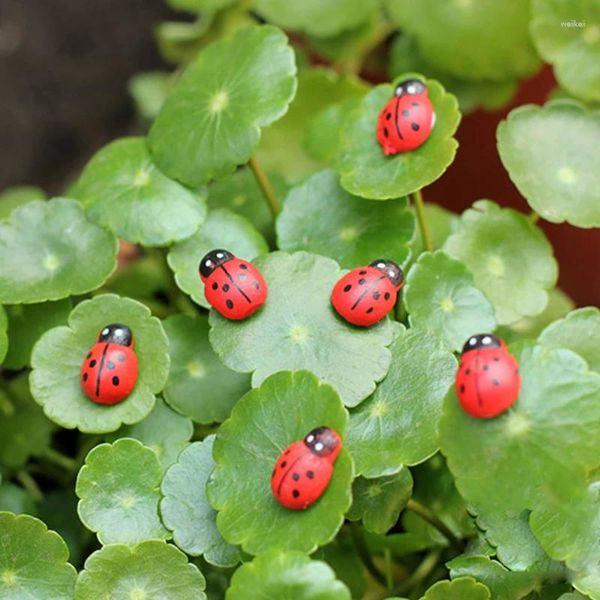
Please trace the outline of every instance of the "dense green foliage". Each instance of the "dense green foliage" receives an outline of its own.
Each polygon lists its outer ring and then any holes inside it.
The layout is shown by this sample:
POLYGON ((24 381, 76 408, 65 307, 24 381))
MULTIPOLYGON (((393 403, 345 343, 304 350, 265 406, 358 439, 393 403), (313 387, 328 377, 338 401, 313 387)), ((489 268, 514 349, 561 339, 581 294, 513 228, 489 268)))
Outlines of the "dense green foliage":
POLYGON ((146 135, 117 140, 98 151, 63 197, 49 200, 34 186, 0 193, 0 600, 519 600, 600 600, 600 344, 600 309, 578 308, 557 288, 558 266, 538 219, 585 228, 600 227, 600 112, 600 13, 594 0, 167 0, 191 19, 161 24, 156 31, 158 46, 174 72, 141 73, 129 85, 146 135), (460 216, 422 200, 422 188, 441 177, 460 149, 454 136, 464 111, 504 107, 523 79, 535 73, 544 60, 554 65, 561 99, 513 110, 497 130, 498 152, 508 174, 533 209, 529 215, 502 206, 502 198, 478 199, 460 216), (468 336, 485 331, 502 334, 519 360, 523 384, 519 400, 507 413, 486 422, 461 411, 453 386, 461 346, 468 336), (272 467, 285 447, 323 423, 335 428, 344 440, 331 483, 318 502, 305 511, 289 511, 275 502, 269 489, 272 467), (356 328, 339 318, 330 306, 330 291, 344 271, 384 256, 400 263, 407 280, 394 313, 369 329, 356 328), (224 247, 259 266, 269 285, 267 305, 246 321, 229 321, 207 307, 197 269, 200 258, 213 247, 224 247), (80 387, 80 367, 101 328, 116 321, 133 329, 140 373, 134 392, 113 407, 91 403, 80 387), (398 81, 410 76, 426 81, 437 119, 428 142, 411 152, 385 158, 375 138, 376 118, 398 81), (373 86, 360 75, 386 68, 392 82, 373 86))

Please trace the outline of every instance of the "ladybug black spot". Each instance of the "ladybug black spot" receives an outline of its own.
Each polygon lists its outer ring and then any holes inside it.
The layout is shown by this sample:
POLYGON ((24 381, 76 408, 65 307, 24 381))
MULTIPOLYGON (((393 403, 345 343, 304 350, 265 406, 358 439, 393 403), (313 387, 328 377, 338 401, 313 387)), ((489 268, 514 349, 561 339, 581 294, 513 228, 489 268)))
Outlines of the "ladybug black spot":
POLYGON ((465 371, 465 374, 468 375, 471 373, 471 369, 469 368, 468 367, 465 371))
POLYGON ((358 284, 360 285, 364 285, 366 282, 367 281, 363 278, 361 278, 360 280, 359 278, 358 284))
POLYGON ((86 382, 87 382, 88 378, 88 373, 84 373, 83 376, 83 381, 86 382))
POLYGON ((463 393, 465 392, 465 387, 466 386, 462 385, 460 387, 460 392, 463 393))
POLYGON ((373 298, 374 300, 378 300, 380 297, 380 292, 376 291, 373 294, 373 298))
POLYGON ((218 283, 216 282, 215 281, 212 285, 212 289, 215 290, 219 289, 218 288, 218 283))
POLYGON ((373 307, 369 307, 366 311, 367 315, 368 314, 372 313, 374 309, 373 307))
POLYGON ((117 356, 117 360, 122 363, 125 362, 125 355, 123 353, 119 353, 117 356))
POLYGON ((96 366, 97 362, 95 359, 93 360, 91 360, 89 364, 90 367, 93 368, 96 366))
POLYGON ((495 357, 492 359, 496 362, 499 362, 500 360, 500 358, 499 357, 495 357))
POLYGON ((410 113, 409 112, 408 110, 403 110, 402 113, 403 116, 408 117, 410 113))
POLYGON ((118 386, 120 382, 119 378, 118 376, 114 376, 112 379, 112 382, 114 386, 118 386))
POLYGON ((259 282, 255 281, 254 280, 253 285, 255 288, 255 289, 259 290, 260 288, 259 282))
POLYGON ((223 284, 222 289, 224 292, 228 292, 230 288, 229 284, 225 283, 227 284, 223 284))
POLYGON ((492 381, 493 385, 498 386, 500 385, 500 383, 497 379, 493 379, 492 381))
POLYGON ((300 477, 299 473, 293 473, 292 477, 294 481, 298 481, 300 478, 300 477))
POLYGON ((239 268, 243 270, 247 270, 248 268, 248 266, 244 264, 240 264, 239 267, 239 268))
POLYGON ((412 124, 411 122, 411 127, 413 130, 414 131, 418 131, 420 128, 419 124, 418 124, 414 122, 412 124))
POLYGON ((367 273, 367 271, 365 270, 361 270, 360 272, 359 270, 359 275, 366 275, 367 273))
POLYGON ((314 477, 314 472, 312 470, 308 470, 306 473, 306 475, 309 479, 313 479, 314 477))
POLYGON ((288 449, 283 453, 286 455, 290 453, 290 450, 288 449))
POLYGON ((280 466, 280 468, 285 468, 287 465, 287 461, 283 461, 280 466))
POLYGON ((386 120, 390 120, 392 116, 392 114, 388 112, 386 115, 386 120))
POLYGON ((387 128, 385 126, 383 129, 384 136, 387 138, 389 137, 389 133, 387 128))
POLYGON ((347 284, 349 285, 346 285, 343 289, 344 292, 349 292, 351 290, 352 286, 353 285, 347 284))
POLYGON ((89 352, 86 358, 88 359, 91 358, 92 354, 92 352, 89 352))
POLYGON ((292 494, 294 498, 298 498, 300 496, 300 492, 296 489, 295 488, 292 492, 292 494))
POLYGON ((108 361, 107 366, 108 369, 111 370, 115 368, 117 366, 112 361, 108 361))
POLYGON ((489 369, 489 365, 485 364, 483 367, 484 372, 485 371, 488 371, 489 369))
POLYGON ((227 309, 228 308, 233 310, 234 304, 229 298, 226 302, 227 309))
POLYGON ((420 106, 419 105, 419 103, 417 102, 413 102, 412 101, 411 106, 416 107, 420 106))
POLYGON ((384 299, 387 300, 391 299, 390 298, 390 293, 388 292, 387 291, 384 295, 384 299))

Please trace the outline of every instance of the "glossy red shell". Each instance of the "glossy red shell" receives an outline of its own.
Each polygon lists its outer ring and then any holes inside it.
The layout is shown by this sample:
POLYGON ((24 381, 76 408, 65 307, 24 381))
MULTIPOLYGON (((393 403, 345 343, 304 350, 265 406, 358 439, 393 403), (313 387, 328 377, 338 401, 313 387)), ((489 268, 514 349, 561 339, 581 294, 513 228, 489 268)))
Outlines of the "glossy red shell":
POLYGON ((518 363, 502 341, 501 348, 485 348, 470 350, 462 354, 459 368, 456 375, 456 390, 458 398, 464 410, 473 417, 482 418, 493 418, 509 409, 518 398, 521 386, 518 363))
POLYGON ((81 370, 81 386, 88 398, 97 404, 114 405, 126 399, 133 390, 136 384, 138 375, 138 361, 133 347, 114 343, 98 342, 92 348, 83 362, 81 370))
POLYGON ((271 479, 271 492, 278 502, 288 509, 297 510, 304 510, 316 502, 322 495, 328 486, 332 477, 334 465, 341 447, 341 440, 335 453, 327 457, 321 457, 311 451, 302 439, 290 445, 280 456, 275 465, 271 479))
POLYGON ((393 308, 397 299, 398 290, 387 276, 378 268, 371 266, 366 266, 354 269, 342 277, 333 288, 331 299, 332 304, 336 311, 347 321, 355 325, 366 327, 373 325, 385 317, 393 308))
POLYGON ((412 94, 406 94, 399 97, 395 96, 388 102, 379 115, 377 129, 377 140, 382 147, 385 154, 390 155, 413 150, 419 147, 428 139, 435 121, 435 114, 426 89, 423 93, 418 95, 412 94))
POLYGON ((259 270, 251 263, 242 259, 235 257, 215 268, 208 277, 200 276, 205 285, 204 293, 209 304, 223 316, 229 319, 240 320, 247 318, 259 309, 266 300, 268 292, 267 284, 259 270))

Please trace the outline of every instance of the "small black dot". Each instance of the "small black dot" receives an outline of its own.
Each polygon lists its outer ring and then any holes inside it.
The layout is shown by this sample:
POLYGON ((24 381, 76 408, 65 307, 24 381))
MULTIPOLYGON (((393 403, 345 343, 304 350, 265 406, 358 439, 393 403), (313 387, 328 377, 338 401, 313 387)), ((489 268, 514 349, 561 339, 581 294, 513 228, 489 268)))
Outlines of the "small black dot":
POLYGON ((292 492, 292 494, 294 498, 298 498, 300 494, 300 492, 296 489, 295 488, 292 492))
POLYGON ((84 373, 83 376, 83 381, 86 382, 87 382, 88 378, 88 373, 84 373))
POLYGON ((107 368, 110 370, 114 369, 117 366, 112 361, 108 361, 107 364, 107 368))
POLYGON ((248 268, 248 266, 244 264, 240 264, 240 269, 245 270, 249 269, 248 268))
POLYGON ((465 374, 468 375, 471 373, 471 369, 469 368, 468 367, 465 371, 465 374))
POLYGON ((410 113, 409 112, 408 110, 403 110, 402 113, 403 116, 408 117, 410 113))
POLYGON ((419 124, 418 124, 414 122, 412 124, 411 122, 411 127, 413 130, 414 131, 418 131, 420 128, 419 124))
POLYGON ((392 114, 388 112, 386 115, 386 120, 390 120, 392 115, 392 114))
POLYGON ((492 359, 496 362, 499 362, 500 360, 500 358, 499 357, 495 357, 492 359))
POLYGON ((218 283, 216 282, 215 281, 212 285, 212 289, 215 290, 219 289, 218 288, 218 283))
POLYGON ((493 385, 498 386, 500 385, 500 383, 497 379, 493 379, 492 381, 493 385))
POLYGON ((298 481, 300 478, 300 477, 299 473, 293 473, 292 477, 294 481, 298 481))
POLYGON ((373 307, 369 307, 366 311, 367 315, 368 314, 372 313, 374 309, 373 307))
POLYGON ((374 300, 378 300, 379 299, 381 295, 379 291, 375 291, 372 296, 374 300))
POLYGON ((230 288, 229 284, 225 283, 227 284, 223 284, 222 289, 224 292, 228 292, 230 288))
POLYGON ((258 290, 260 289, 260 283, 259 285, 258 281, 254 281, 253 284, 254 288, 258 290))
POLYGON ((86 358, 88 359, 91 358, 92 354, 92 352, 89 352, 86 358))
POLYGON ((412 101, 411 106, 416 107, 420 106, 419 105, 419 103, 417 102, 413 102, 412 101))
POLYGON ((93 368, 96 366, 97 362, 95 359, 94 359, 90 361, 89 365, 92 369, 93 368))
POLYGON ((462 385, 460 387, 460 392, 463 393, 464 393, 465 389, 465 387, 466 386, 462 385))
POLYGON ((343 288, 344 292, 349 292, 351 290, 352 286, 353 285, 349 284, 347 285, 343 288))
POLYGON ((283 461, 280 466, 280 468, 285 468, 287 465, 287 461, 283 461))
POLYGON ((365 270, 361 270, 360 272, 359 270, 359 275, 366 275, 367 273, 367 271, 365 270))
POLYGON ((360 285, 364 285, 366 282, 367 281, 363 278, 361 278, 360 280, 359 278, 358 284, 360 285))
POLYGON ((119 353, 117 356, 117 360, 122 363, 125 362, 125 355, 123 353, 119 353))
POLYGON ((114 386, 118 386, 120 382, 119 378, 118 376, 114 376, 112 379, 112 382, 114 386))
POLYGON ((312 470, 308 470, 306 473, 306 475, 309 479, 313 479, 314 477, 314 472, 312 470))
POLYGON ((390 298, 390 293, 388 292, 387 291, 384 295, 384 299, 387 300, 391 299, 390 298))
POLYGON ((384 135, 387 139, 389 137, 389 133, 387 127, 384 127, 383 130, 384 135))
POLYGON ((247 274, 241 273, 238 275, 238 279, 241 281, 245 280, 247 278, 247 274))
POLYGON ((288 449, 283 453, 286 455, 290 453, 290 450, 288 449))
POLYGON ((229 298, 226 302, 227 309, 228 308, 233 310, 234 304, 229 298))
POLYGON ((485 371, 488 371, 489 369, 489 365, 485 364, 483 367, 484 372, 485 371))

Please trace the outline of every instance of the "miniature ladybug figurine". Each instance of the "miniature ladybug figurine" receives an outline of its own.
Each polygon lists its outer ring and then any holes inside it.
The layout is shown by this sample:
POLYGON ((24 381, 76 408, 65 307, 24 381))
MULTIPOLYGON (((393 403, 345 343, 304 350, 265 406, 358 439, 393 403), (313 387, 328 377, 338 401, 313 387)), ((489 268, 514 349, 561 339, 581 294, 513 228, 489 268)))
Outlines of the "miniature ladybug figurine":
POLYGON ((336 431, 328 427, 323 426, 312 430, 302 441, 298 441, 290 445, 280 456, 275 465, 271 479, 271 486, 272 492, 277 501, 287 508, 294 510, 303 510, 316 502, 325 491, 332 477, 334 464, 341 448, 341 439, 336 431))
POLYGON ((236 257, 227 250, 215 249, 204 256, 201 261, 199 267, 200 276, 205 285, 205 296, 210 305, 224 317, 234 320, 241 320, 250 316, 264 304, 268 292, 267 285, 262 275, 256 267, 247 261, 236 257))
POLYGON ((331 298, 332 304, 336 311, 346 320, 355 325, 366 327, 373 325, 385 317, 394 307, 398 293, 404 282, 403 272, 397 264, 389 260, 379 259, 367 266, 354 269, 342 277, 336 284, 333 290, 331 298))
POLYGON ((89 399, 96 403, 106 405, 114 405, 124 400, 132 391, 136 384, 138 373, 138 361, 134 349, 134 342, 132 333, 128 326, 118 324, 110 324, 103 328, 100 333, 97 342, 92 348, 83 362, 81 370, 81 382, 82 388, 89 399))
POLYGON ((377 140, 383 148, 385 155, 391 155, 416 149, 424 143, 428 138, 435 122, 435 114, 431 103, 429 99, 426 85, 421 80, 411 79, 403 82, 396 87, 395 96, 386 105, 379 115, 377 129, 377 140))
POLYGON ((491 334, 481 334, 470 337, 464 345, 459 368, 456 375, 456 389, 459 400, 464 410, 473 417, 482 418, 490 418, 495 417, 507 410, 517 399, 520 391, 521 380, 517 361, 509 352, 504 341, 491 334))

